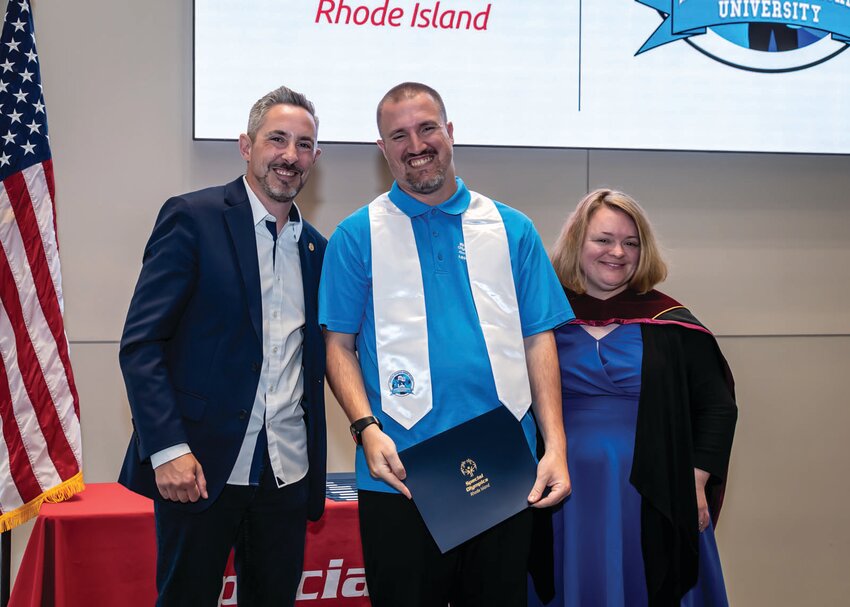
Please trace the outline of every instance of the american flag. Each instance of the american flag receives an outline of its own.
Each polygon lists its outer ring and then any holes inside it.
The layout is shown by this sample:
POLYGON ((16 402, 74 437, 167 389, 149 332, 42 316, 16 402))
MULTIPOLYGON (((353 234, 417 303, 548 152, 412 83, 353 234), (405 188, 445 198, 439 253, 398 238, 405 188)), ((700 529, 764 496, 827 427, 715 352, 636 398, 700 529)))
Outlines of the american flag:
POLYGON ((63 304, 55 218, 53 169, 31 10, 28 1, 9 0, 0 39, 0 258, 0 484, 0 530, 6 531, 36 515, 43 501, 60 501, 83 489, 79 403, 73 377, 62 316, 63 304))

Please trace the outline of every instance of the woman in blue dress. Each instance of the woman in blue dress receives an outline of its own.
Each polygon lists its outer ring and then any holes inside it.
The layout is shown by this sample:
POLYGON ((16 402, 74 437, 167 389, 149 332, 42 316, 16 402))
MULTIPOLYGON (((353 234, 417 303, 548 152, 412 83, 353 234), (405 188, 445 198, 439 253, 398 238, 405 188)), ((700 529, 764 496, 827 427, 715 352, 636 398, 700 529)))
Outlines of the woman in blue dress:
POLYGON ((724 606, 728 604, 713 530, 719 513, 737 413, 731 374, 713 336, 684 306, 652 288, 666 277, 666 269, 643 209, 626 194, 610 190, 598 190, 583 198, 563 229, 553 252, 553 263, 578 318, 556 331, 562 378, 563 407, 573 494, 552 513, 552 554, 549 575, 537 575, 529 597, 530 605, 585 607, 724 606))

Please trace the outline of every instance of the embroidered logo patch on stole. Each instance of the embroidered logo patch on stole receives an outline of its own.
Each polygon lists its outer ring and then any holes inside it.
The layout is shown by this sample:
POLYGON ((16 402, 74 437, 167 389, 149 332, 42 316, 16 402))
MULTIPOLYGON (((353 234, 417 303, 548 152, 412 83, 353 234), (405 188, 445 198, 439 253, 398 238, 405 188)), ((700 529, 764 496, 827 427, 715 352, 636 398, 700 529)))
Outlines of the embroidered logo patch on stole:
POLYGON ((414 380, 410 372, 403 370, 399 370, 391 374, 389 382, 390 393, 394 396, 407 396, 413 392, 414 380))

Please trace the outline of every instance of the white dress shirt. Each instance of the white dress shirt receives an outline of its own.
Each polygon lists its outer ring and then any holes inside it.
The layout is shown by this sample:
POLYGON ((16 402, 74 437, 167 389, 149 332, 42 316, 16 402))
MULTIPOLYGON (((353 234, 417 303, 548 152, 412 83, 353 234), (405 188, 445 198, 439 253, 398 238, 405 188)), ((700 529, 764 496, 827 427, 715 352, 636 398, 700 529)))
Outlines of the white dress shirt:
MULTIPOLYGON (((278 487, 303 479, 308 470, 306 430, 301 403, 303 392, 302 346, 305 321, 305 310, 301 266, 298 248, 302 227, 300 212, 293 201, 293 211, 275 241, 265 222, 274 220, 242 177, 251 206, 257 249, 262 299, 263 364, 247 430, 236 461, 227 483, 234 485, 249 485, 252 460, 260 428, 265 424, 268 441, 268 454, 278 487)), ((152 466, 156 467, 190 451, 188 445, 180 444, 151 455, 152 466)))

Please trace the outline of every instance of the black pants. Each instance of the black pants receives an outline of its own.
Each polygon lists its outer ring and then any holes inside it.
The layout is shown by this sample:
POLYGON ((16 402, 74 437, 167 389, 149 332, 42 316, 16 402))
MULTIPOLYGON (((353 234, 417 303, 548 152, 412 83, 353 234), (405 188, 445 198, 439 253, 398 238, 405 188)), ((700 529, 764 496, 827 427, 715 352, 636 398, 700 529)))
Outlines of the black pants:
POLYGON ((270 466, 267 461, 261 486, 226 486, 213 504, 203 512, 187 512, 178 505, 157 500, 155 504, 157 547, 157 569, 158 607, 216 607, 222 588, 223 574, 231 548, 235 550, 234 560, 237 576, 237 599, 240 607, 282 607, 293 605, 302 571, 306 526, 306 511, 308 484, 306 478, 278 490, 271 475, 270 466))
POLYGON ((372 607, 445 607, 450 603, 452 607, 524 607, 527 603, 527 565, 531 539, 532 513, 528 509, 442 555, 413 504, 402 495, 367 491, 359 491, 360 525, 367 581, 372 607))

